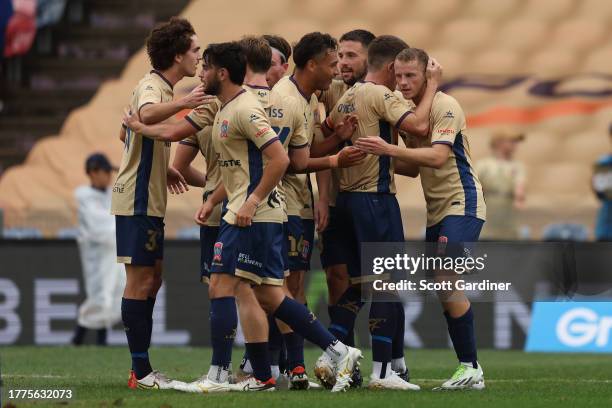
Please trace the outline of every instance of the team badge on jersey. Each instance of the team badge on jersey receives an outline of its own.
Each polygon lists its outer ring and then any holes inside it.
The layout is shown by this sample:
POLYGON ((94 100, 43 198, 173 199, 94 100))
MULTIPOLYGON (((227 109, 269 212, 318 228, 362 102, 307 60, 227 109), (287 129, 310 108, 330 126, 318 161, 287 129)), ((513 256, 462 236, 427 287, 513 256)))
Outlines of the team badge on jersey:
POLYGON ((227 138, 228 134, 229 122, 228 120, 224 120, 221 125, 220 128, 220 137, 223 138, 227 138))
POLYGON ((222 253, 223 243, 221 242, 217 242, 214 244, 214 248, 213 252, 214 254, 213 258, 213 262, 217 263, 221 263, 222 257, 222 253))

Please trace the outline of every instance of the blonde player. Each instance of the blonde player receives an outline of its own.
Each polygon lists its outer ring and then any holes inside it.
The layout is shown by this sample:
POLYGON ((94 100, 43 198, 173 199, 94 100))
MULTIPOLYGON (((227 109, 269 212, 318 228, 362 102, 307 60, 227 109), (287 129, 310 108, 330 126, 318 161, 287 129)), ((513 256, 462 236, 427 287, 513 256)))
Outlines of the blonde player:
MULTIPOLYGON (((172 388, 175 382, 160 373, 152 370, 148 354, 152 329, 152 314, 156 295, 161 285, 164 227, 167 183, 185 183, 179 173, 168 167, 170 144, 152 139, 140 133, 123 129, 125 147, 118 175, 113 188, 111 213, 116 215, 117 261, 126 265, 127 280, 121 307, 123 321, 132 358, 132 371, 128 384, 130 388, 159 389, 172 388)), ((144 123, 154 123, 164 121, 184 108, 192 108, 201 104, 204 98, 201 87, 180 100, 173 101, 173 86, 184 77, 195 75, 200 56, 200 48, 193 28, 187 20, 175 18, 154 28, 147 40, 146 46, 153 70, 144 77, 134 90, 131 102, 131 111, 137 113, 144 123)))
MULTIPOLYGON (((397 172, 416 177, 419 173, 427 205, 427 220, 426 241, 436 243, 468 243, 477 241, 485 218, 486 209, 480 183, 474 171, 471 159, 464 112, 454 98, 441 92, 436 92, 428 122, 426 137, 412 133, 414 141, 407 142, 415 148, 403 148, 389 143, 377 135, 357 140, 356 145, 366 152, 395 160, 397 172)), ((455 291, 451 293, 441 293, 441 300, 450 336, 460 364, 450 379, 442 384, 441 389, 484 389, 484 374, 477 358, 473 313, 469 301, 463 292, 455 291)), ((405 99, 421 104, 429 91, 431 80, 426 73, 430 58, 423 50, 411 48, 403 51, 397 55, 394 68, 398 86, 405 99)))

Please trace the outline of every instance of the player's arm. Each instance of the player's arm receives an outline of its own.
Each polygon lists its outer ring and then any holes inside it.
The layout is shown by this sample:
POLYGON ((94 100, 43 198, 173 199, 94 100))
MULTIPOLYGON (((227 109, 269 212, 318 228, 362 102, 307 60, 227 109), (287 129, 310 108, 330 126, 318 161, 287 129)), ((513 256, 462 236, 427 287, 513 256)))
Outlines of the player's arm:
POLYGON ((304 173, 308 165, 310 152, 308 145, 302 147, 296 148, 289 147, 289 151, 288 152, 290 163, 287 170, 288 173, 304 173))
POLYGON ((123 123, 122 125, 119 134, 119 138, 121 141, 121 142, 125 143, 126 135, 126 129, 127 129, 125 125, 123 123))
POLYGON ((429 127, 430 113, 432 106, 433 100, 437 91, 442 75, 442 68, 432 57, 428 64, 426 73, 427 77, 426 89, 420 102, 412 113, 404 115, 400 121, 396 125, 397 129, 422 137, 427 137, 429 133, 429 127))
POLYGON ((215 206, 217 205, 227 198, 227 193, 224 186, 222 182, 220 182, 215 189, 207 198, 196 212, 194 218, 195 222, 200 225, 205 226, 207 220, 213 212, 215 206))
POLYGON ((311 148, 311 157, 321 157, 336 152, 339 145, 343 144, 345 141, 350 140, 357 127, 357 119, 356 115, 345 115, 343 119, 338 123, 334 125, 333 120, 330 116, 323 122, 321 129, 324 137, 320 139, 315 139, 311 148))
POLYGON ((392 159, 393 163, 394 173, 413 178, 419 177, 419 166, 413 163, 397 159, 392 159))
POLYGON ((187 95, 182 98, 168 102, 153 102, 146 92, 143 96, 143 102, 139 105, 138 112, 139 120, 146 125, 150 125, 164 121, 184 109, 193 109, 211 100, 210 96, 205 95, 203 85, 200 85, 195 88, 187 95))
POLYGON ((329 192, 331 184, 331 170, 326 170, 324 171, 320 171, 316 173, 316 177, 318 190, 318 200, 314 204, 314 213, 315 225, 318 232, 322 232, 327 226, 329 222, 329 192))
POLYGON ((206 174, 195 169, 191 164, 197 155, 199 148, 197 144, 190 140, 182 140, 179 144, 176 150, 173 162, 173 167, 177 169, 184 177, 188 185, 196 187, 204 187, 206 182, 206 174))
POLYGON ((192 122, 187 119, 172 123, 159 123, 151 125, 147 125, 139 120, 137 115, 126 112, 124 119, 124 124, 135 132, 155 140, 159 140, 167 142, 174 142, 179 141, 191 135, 200 130, 192 122))
POLYGON ((310 158, 309 157, 307 167, 300 173, 305 173, 314 172, 336 168, 342 168, 351 167, 357 165, 365 158, 366 154, 360 150, 352 146, 346 146, 339 152, 330 156, 310 158))

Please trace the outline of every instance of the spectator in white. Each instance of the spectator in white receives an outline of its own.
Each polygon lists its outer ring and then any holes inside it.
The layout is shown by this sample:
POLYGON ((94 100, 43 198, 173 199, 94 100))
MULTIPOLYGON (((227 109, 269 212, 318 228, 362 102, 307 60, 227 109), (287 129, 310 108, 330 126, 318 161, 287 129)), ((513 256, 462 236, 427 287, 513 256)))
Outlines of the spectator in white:
POLYGON ((121 299, 126 277, 124 266, 116 263, 115 218, 110 214, 111 200, 111 192, 109 188, 112 181, 112 171, 115 170, 106 156, 97 152, 88 157, 85 164, 85 169, 91 184, 78 187, 74 192, 78 207, 79 234, 77 239, 81 258, 86 296, 86 301, 79 307, 78 322, 72 342, 75 345, 81 345, 88 330, 97 330, 96 345, 106 345, 107 329, 121 320, 121 299))
POLYGON ((494 133, 491 142, 492 156, 479 161, 474 167, 481 182, 487 209, 487 219, 481 235, 481 239, 496 240, 514 240, 519 238, 519 234, 516 216, 517 210, 523 209, 525 204, 525 170, 523 164, 514 158, 518 143, 524 140, 524 134, 515 130, 506 128, 500 129, 494 133))

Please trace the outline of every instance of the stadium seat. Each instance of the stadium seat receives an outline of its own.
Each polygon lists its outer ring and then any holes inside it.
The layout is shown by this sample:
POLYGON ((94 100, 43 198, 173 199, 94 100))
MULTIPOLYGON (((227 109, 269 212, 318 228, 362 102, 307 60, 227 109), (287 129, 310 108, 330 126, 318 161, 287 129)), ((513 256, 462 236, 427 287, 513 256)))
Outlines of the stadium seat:
POLYGON ((555 29, 553 34, 553 38, 551 46, 561 48, 568 48, 568 53, 572 50, 577 51, 587 51, 593 47, 601 43, 609 32, 603 24, 598 22, 581 19, 562 21, 555 29))
POLYGON ((551 78, 569 74, 576 72, 578 64, 578 56, 574 53, 567 49, 544 49, 541 51, 536 53, 527 59, 527 68, 530 73, 542 78, 551 78))
POLYGON ((519 19, 512 20, 501 26, 497 34, 493 43, 503 49, 508 49, 518 51, 530 51, 541 45, 547 35, 549 28, 547 23, 533 19, 519 19))
POLYGON ((376 25, 371 22, 367 20, 355 19, 343 19, 334 24, 330 26, 329 33, 337 39, 339 39, 341 35, 356 28, 365 29, 375 33, 376 31, 376 25))
POLYGON ((471 67, 473 71, 482 74, 492 74, 505 75, 520 74, 524 73, 524 62, 517 53, 509 50, 494 48, 477 54, 475 57, 471 59, 471 67))
POLYGON ((315 31, 324 31, 324 29, 320 22, 315 20, 297 19, 290 19, 278 21, 271 24, 266 29, 266 31, 274 34, 280 34, 288 40, 292 44, 298 41, 304 34, 315 31))
MULTIPOLYGON (((389 18, 397 15, 401 8, 410 8, 410 4, 408 4, 404 1, 400 0, 379 0, 375 1, 367 0, 360 0, 356 2, 351 2, 351 7, 358 11, 360 16, 366 16, 372 23, 377 22, 381 22, 383 23, 389 20, 389 18)), ((379 27, 383 33, 387 33, 385 27, 379 27)))
POLYGON ((460 52, 447 47, 442 49, 432 49, 427 51, 430 56, 435 58, 443 66, 443 74, 446 79, 452 78, 468 72, 468 67, 466 63, 466 56, 460 52))
POLYGON ((487 19, 491 21, 510 18, 517 10, 521 0, 496 0, 493 7, 489 0, 471 0, 466 6, 462 7, 462 14, 467 17, 487 19))
POLYGON ((612 20, 612 3, 608 0, 580 0, 578 3, 578 7, 575 14, 579 17, 591 21, 595 20, 600 22, 609 24, 612 20))
POLYGON ((486 45, 490 42, 493 32, 493 27, 491 22, 485 20, 469 19, 462 19, 450 22, 444 26, 440 40, 440 44, 457 50, 461 52, 468 52, 476 50, 486 45))
POLYGON ((525 18, 532 18, 536 20, 550 21, 554 21, 570 15, 575 8, 576 2, 573 0, 527 0, 524 4, 520 12, 525 18))
POLYGON ((410 3, 410 7, 403 7, 400 15, 404 18, 413 20, 417 19, 434 23, 441 22, 448 22, 452 20, 455 15, 459 13, 463 2, 460 0, 417 0, 410 3))
MULTIPOLYGON (((292 2, 293 13, 289 13, 298 16, 302 16, 306 19, 311 19, 319 22, 332 21, 336 19, 340 16, 345 16, 349 10, 353 7, 347 0, 327 1, 329 0, 312 0, 308 1, 292 2)), ((304 34, 313 30, 303 31, 304 34)))
POLYGON ((602 132, 595 130, 585 130, 585 131, 568 134, 560 145, 557 154, 561 157, 572 157, 575 161, 587 164, 593 163, 599 158, 609 145, 608 136, 606 132, 602 132))
POLYGON ((410 21, 399 21, 386 28, 386 33, 397 36, 407 42, 409 46, 425 49, 426 51, 436 42, 436 36, 430 24, 423 21, 414 20, 410 21))
POLYGON ((605 48, 596 49, 587 56, 585 61, 581 68, 582 72, 612 74, 612 64, 609 62, 612 61, 612 46, 608 46, 605 48))

